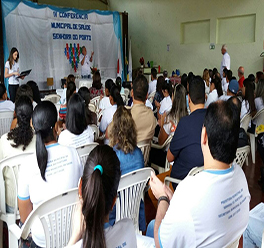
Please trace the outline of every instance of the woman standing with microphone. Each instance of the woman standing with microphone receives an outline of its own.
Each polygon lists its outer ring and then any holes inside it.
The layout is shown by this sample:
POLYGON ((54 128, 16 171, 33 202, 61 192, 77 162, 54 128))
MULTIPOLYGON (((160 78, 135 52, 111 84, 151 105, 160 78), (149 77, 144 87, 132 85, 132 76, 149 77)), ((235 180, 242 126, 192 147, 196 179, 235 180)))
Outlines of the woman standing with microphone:
POLYGON ((19 53, 17 49, 18 48, 13 47, 10 52, 9 58, 5 64, 5 78, 8 78, 8 85, 9 83, 8 89, 10 97, 11 102, 15 102, 15 100, 16 92, 19 86, 19 81, 17 77, 19 76, 19 66, 18 61, 19 57, 19 53))

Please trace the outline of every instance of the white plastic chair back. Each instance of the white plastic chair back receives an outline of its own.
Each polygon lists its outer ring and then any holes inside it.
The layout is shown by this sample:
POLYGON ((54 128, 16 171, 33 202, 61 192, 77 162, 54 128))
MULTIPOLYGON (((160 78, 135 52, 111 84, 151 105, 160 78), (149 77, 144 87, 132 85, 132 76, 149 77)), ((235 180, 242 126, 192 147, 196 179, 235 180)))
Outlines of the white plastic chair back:
POLYGON ((148 99, 152 104, 156 91, 153 92, 148 95, 148 99))
POLYGON ((76 149, 78 153, 83 166, 85 166, 87 159, 91 151, 98 145, 99 145, 98 143, 94 142, 95 143, 91 143, 80 147, 77 147, 76 149))
POLYGON ((93 98, 90 100, 91 105, 92 104, 94 104, 94 105, 96 108, 96 112, 100 111, 99 110, 100 96, 98 96, 93 98))
POLYGON ((240 241, 241 236, 238 236, 240 237, 231 244, 226 247, 228 248, 238 248, 239 244, 239 239, 240 241))
POLYGON ((264 248, 264 231, 263 229, 262 237, 262 241, 261 248, 264 248))
POLYGON ((6 111, 4 112, 0 112, 0 137, 4 134, 10 131, 11 124, 13 120, 14 112, 12 111, 6 111))
POLYGON ((97 125, 99 128, 100 124, 100 123, 104 110, 102 110, 98 113, 97 114, 97 125))
POLYGON ((125 105, 127 104, 127 99, 126 94, 122 93, 120 93, 121 96, 125 105))
POLYGON ((37 220, 41 221, 45 236, 46 244, 45 248, 62 247, 68 246, 67 245, 72 233, 72 229, 73 217, 75 212, 78 208, 79 199, 78 196, 78 188, 76 188, 45 201, 37 208, 31 212, 21 229, 16 225, 12 225, 12 230, 16 235, 17 241, 21 236, 23 239, 27 239, 31 227, 33 223, 37 220))
POLYGON ((57 111, 57 118, 59 121, 59 113, 60 107, 61 105, 57 103, 53 105, 57 106, 56 107, 57 111))
POLYGON ((54 94, 48 94, 50 95, 46 95, 43 100, 46 101, 50 101, 54 103, 55 104, 60 101, 60 97, 61 99, 60 95, 54 94))
POLYGON ((100 135, 98 126, 94 125, 96 124, 90 124, 92 125, 88 125, 92 128, 94 135, 94 141, 96 141, 99 137, 99 133, 100 135))
MULTIPOLYGON (((204 170, 204 166, 200 166, 202 167, 195 167, 191 169, 186 177, 190 176, 194 176, 196 175, 204 170)), ((174 183, 178 184, 183 180, 179 179, 178 179, 170 177, 165 177, 164 181, 165 185, 169 186, 170 183, 174 183)))
POLYGON ((60 96, 61 98, 63 91, 63 89, 56 89, 56 94, 60 96))
POLYGON ((138 148, 140 148, 142 152, 144 159, 144 165, 146 166, 148 162, 149 158, 151 143, 151 141, 149 140, 145 140, 137 143, 138 148))
POLYGON ((152 168, 144 168, 142 169, 136 170, 122 176, 119 185, 118 189, 118 193, 116 203, 116 222, 124 218, 129 218, 133 220, 134 226, 136 233, 139 233, 139 224, 138 220, 139 218, 139 214, 140 202, 143 197, 143 193, 151 174, 151 171, 154 172, 152 168))
MULTIPOLYGON (((158 174, 163 173, 170 170, 170 163, 167 159, 167 158, 166 156, 165 166, 164 168, 155 164, 155 162, 154 160, 152 164, 151 162, 151 167, 158 171, 160 173, 158 174)), ((170 143, 173 137, 173 135, 170 135, 166 140, 161 146, 152 142, 151 144, 151 148, 160 149, 166 149, 166 148, 170 143)))
POLYGON ((248 145, 237 149, 236 154, 236 158, 235 156, 234 162, 242 167, 244 164, 244 163, 250 152, 250 146, 248 145))
POLYGON ((90 111, 97 113, 96 112, 96 108, 94 104, 90 103, 89 103, 88 107, 90 111))
POLYGON ((250 113, 248 113, 245 115, 244 116, 241 120, 240 123, 240 127, 244 129, 246 133, 247 131, 249 126, 250 120, 251 122, 251 117, 250 113))
POLYGON ((125 93, 127 100, 129 98, 130 90, 128 88, 124 88, 124 95, 125 93))
MULTIPOLYGON (((20 154, 10 157, 4 159, 0 161, 0 169, 1 167, 0 180, 0 221, 6 223, 8 228, 9 234, 9 247, 14 248, 18 247, 17 240, 11 235, 9 227, 17 222, 15 221, 20 219, 18 208, 17 199, 17 187, 18 175, 20 166, 28 156, 33 153, 27 153, 25 152, 20 154), (13 199, 14 213, 6 213, 6 192, 16 197, 13 199), (8 176, 8 179, 4 178, 4 171, 9 170, 10 179, 8 176), (5 180, 9 180, 12 182, 8 184, 12 187, 6 188, 5 180)), ((0 241, 2 245, 3 239, 3 223, 0 223, 0 241)))

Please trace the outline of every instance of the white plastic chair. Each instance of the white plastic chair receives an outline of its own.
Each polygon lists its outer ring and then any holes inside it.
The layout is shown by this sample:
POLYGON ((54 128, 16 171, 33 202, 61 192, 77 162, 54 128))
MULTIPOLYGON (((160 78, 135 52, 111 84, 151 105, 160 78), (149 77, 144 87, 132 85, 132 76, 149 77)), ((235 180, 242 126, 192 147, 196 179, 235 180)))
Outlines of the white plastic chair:
POLYGON ((78 189, 76 188, 45 201, 37 208, 31 212, 21 229, 14 223, 10 228, 11 232, 15 238, 16 242, 21 238, 26 239, 30 233, 30 229, 32 225, 36 220, 40 220, 44 231, 46 243, 46 248, 61 247, 66 247, 71 236, 72 230, 72 226, 74 213, 77 209, 79 201, 78 194, 78 189))
POLYGON ((242 167, 250 152, 250 146, 248 145, 237 149, 236 154, 236 158, 235 156, 234 162, 242 167))
MULTIPOLYGON (((164 168, 157 165, 153 163, 151 163, 151 167, 158 171, 160 173, 158 174, 163 173, 170 170, 170 164, 167 159, 167 158, 166 156, 165 166, 164 168)), ((165 149, 170 143, 173 137, 173 135, 170 135, 163 144, 164 145, 159 145, 152 142, 151 144, 151 148, 160 149, 165 149)))
POLYGON ((237 239, 232 243, 225 248, 238 248, 239 244, 239 241, 241 237, 240 235, 238 239, 237 239))
POLYGON ((48 94, 50 95, 46 95, 43 100, 46 101, 50 101, 54 103, 55 104, 60 101, 60 97, 61 99, 60 95, 54 94, 48 94))
POLYGON ((12 111, 7 111, 3 112, 0 112, 0 137, 4 134, 10 131, 11 124, 13 120, 14 114, 14 112, 12 111))
POLYGON ((144 158, 144 162, 145 168, 147 164, 149 159, 150 149, 151 145, 151 141, 149 140, 143 140, 145 141, 141 141, 137 143, 138 148, 140 148, 142 152, 144 158))
MULTIPOLYGON (((200 166, 202 167, 195 167, 191 169, 186 177, 190 176, 194 176, 204 170, 204 166, 200 166)), ((183 180, 179 179, 178 179, 170 177, 165 177, 164 181, 165 185, 169 186, 170 183, 174 183, 178 184, 183 180)))
POLYGON ((95 142, 82 146, 76 148, 77 151, 83 166, 85 166, 87 159, 91 151, 98 145, 100 144, 98 143, 95 142))
POLYGON ((127 105, 127 98, 126 94, 122 93, 120 93, 121 96, 125 105, 127 105))
POLYGON ((129 218, 133 220, 135 230, 139 235, 139 221, 138 223, 139 215, 140 202, 143 197, 143 193, 152 171, 154 173, 153 168, 144 168, 142 169, 136 170, 122 176, 119 184, 117 197, 116 204, 116 222, 124 218, 129 218))
POLYGON ((3 223, 4 221, 7 225, 8 229, 9 241, 9 248, 14 248, 18 247, 18 243, 16 239, 10 231, 10 227, 11 225, 16 223, 17 222, 15 221, 20 219, 18 208, 17 198, 15 196, 13 204, 14 207, 14 212, 12 213, 7 213, 6 210, 6 191, 4 173, 3 175, 4 171, 5 168, 9 170, 10 170, 11 178, 8 180, 11 180, 11 184, 9 185, 13 185, 13 188, 9 188, 9 194, 10 194, 12 190, 12 195, 17 196, 17 183, 19 168, 21 164, 27 157, 28 156, 32 154, 33 153, 27 153, 26 152, 10 157, 6 158, 0 161, 0 166, 1 170, 0 175, 0 227, 0 248, 3 243, 3 223))
POLYGON ((130 90, 128 88, 124 88, 124 95, 125 93, 127 100, 129 98, 130 90))
POLYGON ((96 111, 98 114, 99 110, 100 96, 98 96, 93 98, 90 100, 91 105, 92 104, 94 104, 95 108, 96 106, 96 111))
POLYGON ((247 114, 243 116, 243 117, 240 121, 240 127, 244 129, 246 133, 247 133, 247 132, 249 125, 250 122, 252 117, 251 117, 250 113, 247 113, 247 114))
POLYGON ((96 112, 96 108, 94 104, 90 103, 89 103, 88 107, 90 111, 97 113, 96 112))
MULTIPOLYGON (((256 130, 254 134, 248 133, 250 138, 250 144, 251 148, 252 160, 253 164, 255 164, 255 160, 256 144, 256 136, 257 138, 256 130)), ((252 119, 256 125, 256 129, 259 125, 264 124, 264 109, 260 109, 252 119)))
POLYGON ((90 124, 92 125, 88 125, 92 128, 94 135, 94 141, 98 140, 100 134, 99 129, 100 128, 96 125, 94 124, 90 124))
POLYGON ((153 92, 148 95, 148 98, 149 100, 152 104, 156 91, 153 92))
POLYGON ((99 128, 100 124, 100 123, 104 110, 102 110, 98 113, 97 111, 97 125, 99 128))

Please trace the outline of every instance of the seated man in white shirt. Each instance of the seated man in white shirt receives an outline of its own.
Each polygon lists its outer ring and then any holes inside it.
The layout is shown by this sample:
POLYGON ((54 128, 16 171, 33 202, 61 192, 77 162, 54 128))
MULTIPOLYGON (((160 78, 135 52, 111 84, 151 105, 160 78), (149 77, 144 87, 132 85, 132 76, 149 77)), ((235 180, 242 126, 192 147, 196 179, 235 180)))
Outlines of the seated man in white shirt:
POLYGON ((152 68, 151 71, 151 82, 149 82, 149 83, 148 95, 152 94, 151 93, 156 91, 157 79, 157 70, 154 68, 152 68))
POLYGON ((235 96, 236 96, 239 89, 239 86, 237 80, 234 78, 229 82, 227 91, 227 95, 222 95, 219 99, 219 100, 223 100, 225 101, 229 99, 230 97, 235 96))
POLYGON ((12 101, 8 100, 7 99, 7 93, 6 88, 4 84, 0 83, 0 112, 9 111, 14 111, 15 107, 14 103, 12 101))
MULTIPOLYGON (((246 179, 241 167, 232 162, 236 155, 236 148, 238 143, 240 119, 239 115, 240 111, 236 105, 230 100, 226 101, 218 101, 209 105, 205 118, 201 136, 201 145, 204 158, 204 171, 194 176, 187 176, 178 186, 174 194, 154 175, 151 176, 150 185, 153 192, 158 201, 158 205, 154 228, 155 247, 225 247, 233 243, 239 238, 246 228, 248 221, 250 196, 246 179)), ((153 228, 153 221, 151 225, 153 228)))

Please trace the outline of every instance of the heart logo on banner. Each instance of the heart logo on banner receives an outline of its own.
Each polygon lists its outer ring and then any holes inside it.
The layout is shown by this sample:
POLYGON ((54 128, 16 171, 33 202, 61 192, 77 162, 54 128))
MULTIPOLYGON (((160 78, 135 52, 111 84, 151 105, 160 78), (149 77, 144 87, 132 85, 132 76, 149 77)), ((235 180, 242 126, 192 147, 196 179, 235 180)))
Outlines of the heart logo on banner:
POLYGON ((67 42, 64 51, 65 55, 69 61, 70 64, 74 70, 76 72, 78 68, 79 61, 79 57, 82 51, 81 51, 82 49, 79 44, 79 42, 76 46, 75 42, 72 46, 72 43, 68 44, 67 42))

